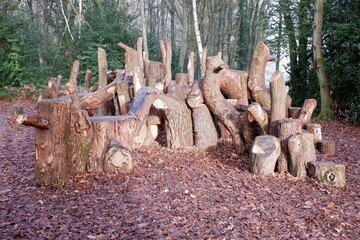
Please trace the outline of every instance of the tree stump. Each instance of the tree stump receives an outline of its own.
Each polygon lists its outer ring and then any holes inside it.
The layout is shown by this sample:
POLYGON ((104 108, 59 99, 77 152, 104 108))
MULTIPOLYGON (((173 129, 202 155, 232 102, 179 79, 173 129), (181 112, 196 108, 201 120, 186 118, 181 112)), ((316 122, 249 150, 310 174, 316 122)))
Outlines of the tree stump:
POLYGON ((277 165, 277 172, 282 173, 288 171, 288 158, 289 160, 288 151, 288 140, 291 136, 302 132, 301 121, 297 119, 292 119, 286 118, 278 121, 277 130, 277 136, 279 139, 281 143, 281 152, 277 165))
POLYGON ((269 135, 265 135, 256 137, 252 147, 250 153, 249 172, 253 173, 266 176, 274 173, 276 163, 281 151, 279 139, 273 136, 269 135))
POLYGON ((302 133, 293 136, 289 138, 288 146, 289 156, 289 170, 290 174, 294 176, 294 177, 305 178, 307 174, 306 173, 307 164, 312 161, 316 161, 316 157, 314 143, 314 135, 310 133, 302 133))
POLYGON ((194 130, 194 137, 195 147, 200 150, 205 151, 211 150, 215 148, 217 144, 218 140, 218 137, 216 128, 212 117, 206 105, 202 104, 192 110, 192 115, 194 130))
POLYGON ((302 108, 296 107, 289 107, 288 111, 289 113, 289 118, 298 119, 300 115, 301 109, 302 108))
POLYGON ((343 164, 339 164, 332 162, 321 162, 315 161, 317 162, 309 162, 308 165, 308 173, 309 177, 316 179, 319 182, 325 185, 329 186, 342 187, 346 187, 345 167, 343 164))
POLYGON ((321 125, 316 123, 307 123, 305 126, 307 131, 310 133, 312 133, 314 136, 314 143, 317 144, 320 140, 321 142, 322 138, 321 125))
POLYGON ((188 74, 184 73, 177 73, 175 76, 175 80, 176 84, 181 84, 188 85, 189 79, 189 78, 188 74))
POLYGON ((120 146, 115 144, 115 145, 110 146, 109 150, 106 153, 104 161, 104 172, 107 173, 129 173, 133 170, 134 164, 133 159, 130 151, 120 146))
POLYGON ((17 117, 22 114, 23 114, 23 106, 19 105, 12 105, 10 108, 10 112, 12 116, 17 117))
POLYGON ((318 142, 318 148, 321 154, 328 156, 331 156, 335 155, 336 151, 336 146, 335 142, 326 140, 322 140, 318 142))

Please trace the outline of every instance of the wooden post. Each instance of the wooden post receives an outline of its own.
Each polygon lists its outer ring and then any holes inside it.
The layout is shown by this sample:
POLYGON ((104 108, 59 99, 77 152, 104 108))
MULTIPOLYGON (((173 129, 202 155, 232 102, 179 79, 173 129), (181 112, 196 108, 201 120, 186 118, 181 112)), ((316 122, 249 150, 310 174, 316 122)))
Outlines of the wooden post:
POLYGON ((308 175, 312 178, 316 179, 319 182, 325 185, 329 186, 342 187, 346 187, 345 167, 343 164, 339 164, 332 162, 321 162, 315 161, 313 162, 308 163, 308 175))
POLYGON ((194 82, 194 53, 195 52, 191 51, 188 58, 187 71, 189 78, 189 83, 188 81, 189 86, 192 86, 194 82))
POLYGON ((310 133, 302 133, 300 134, 294 135, 290 137, 288 142, 289 160, 289 171, 293 176, 301 178, 305 178, 307 174, 306 173, 307 164, 312 161, 316 160, 315 148, 313 143, 314 141, 314 135, 310 133))
POLYGON ((249 171, 253 173, 265 176, 269 175, 274 173, 276 163, 281 151, 280 143, 279 139, 273 136, 269 135, 260 136, 256 137, 250 152, 249 171))
POLYGON ((91 79, 92 75, 92 71, 88 69, 86 71, 84 83, 84 89, 87 93, 88 92, 90 91, 91 79))

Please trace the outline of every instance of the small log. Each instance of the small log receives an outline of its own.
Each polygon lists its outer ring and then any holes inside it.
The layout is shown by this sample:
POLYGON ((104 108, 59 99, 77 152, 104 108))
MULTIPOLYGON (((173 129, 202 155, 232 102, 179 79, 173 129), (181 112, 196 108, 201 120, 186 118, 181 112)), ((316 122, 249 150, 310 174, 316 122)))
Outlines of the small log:
POLYGON ((335 142, 326 140, 322 140, 318 142, 317 145, 320 152, 322 154, 326 156, 331 156, 335 155, 336 151, 336 147, 335 142))
MULTIPOLYGON (((106 86, 107 84, 107 75, 108 67, 106 57, 106 53, 104 49, 100 48, 98 48, 98 78, 99 88, 102 88, 106 86)), ((97 113, 97 115, 108 115, 107 109, 106 108, 105 103, 98 106, 97 113)))
POLYGON ((49 120, 47 119, 42 118, 38 116, 32 115, 19 115, 16 120, 17 123, 21 125, 34 127, 38 129, 43 130, 49 129, 49 120))
MULTIPOLYGON (((228 69, 226 72, 226 76, 232 78, 235 83, 239 91, 239 93, 237 97, 236 97, 238 100, 238 104, 247 105, 248 105, 249 101, 248 100, 248 88, 247 84, 248 80, 248 73, 244 71, 235 70, 231 69, 228 69)), ((224 89, 220 86, 222 92, 224 92, 224 89)))
POLYGON ((249 123, 254 121, 260 126, 262 134, 265 135, 267 134, 268 130, 268 115, 264 109, 258 103, 254 102, 248 106, 247 110, 250 114, 247 115, 249 123))
POLYGON ((274 173, 276 163, 281 151, 279 139, 273 136, 269 135, 260 136, 256 137, 250 152, 249 171, 253 173, 265 176, 269 175, 274 173))
POLYGON ((286 118, 278 121, 277 128, 276 133, 277 131, 277 136, 279 139, 281 143, 281 152, 277 165, 277 172, 282 173, 287 172, 288 170, 289 153, 288 152, 288 141, 290 136, 302 133, 301 121, 297 119, 290 119, 286 118))
POLYGON ((23 114, 23 106, 19 105, 12 105, 10 108, 10 114, 15 117, 17 117, 22 114, 23 114))
POLYGON ((283 78, 283 74, 281 72, 277 71, 271 76, 270 83, 271 107, 271 120, 270 125, 269 134, 276 136, 277 124, 278 120, 283 119, 286 117, 287 105, 286 107, 287 94, 289 90, 289 87, 285 85, 283 78))
POLYGON ((194 137, 195 147, 200 150, 204 151, 208 151, 214 149, 215 149, 216 145, 217 145, 218 139, 217 131, 215 126, 214 121, 210 113, 210 112, 205 104, 202 104, 192 110, 192 115, 194 130, 194 137))
POLYGON ((339 164, 332 162, 323 162, 315 161, 313 162, 309 162, 308 165, 308 173, 309 177, 316 179, 319 182, 327 186, 344 187, 346 186, 345 167, 343 164, 339 164))
POLYGON ((116 145, 111 145, 109 149, 106 153, 104 163, 104 172, 107 173, 120 173, 124 174, 129 173, 131 172, 134 166, 134 162, 130 151, 120 146, 115 144, 116 145))
POLYGON ((157 82, 163 82, 164 80, 164 67, 163 63, 154 61, 147 61, 146 64, 146 76, 147 86, 154 87, 157 82))
POLYGON ((321 142, 322 138, 321 125, 317 123, 308 123, 305 125, 307 132, 308 132, 313 134, 314 136, 314 143, 317 144, 320 140, 321 142))
POLYGON ((101 88, 94 92, 89 93, 81 97, 80 100, 81 109, 89 110, 92 109, 96 108, 101 105, 113 99, 116 90, 116 86, 118 82, 119 81, 115 80, 113 82, 102 88, 101 88))
POLYGON ((316 160, 315 148, 313 143, 314 141, 314 135, 310 133, 302 133, 290 137, 288 142, 289 158, 289 171, 294 177, 305 178, 307 174, 306 173, 307 164, 312 161, 316 160))
POLYGON ((88 69, 87 68, 85 75, 84 85, 84 89, 87 93, 88 92, 90 91, 90 87, 92 75, 92 71, 88 69))
POLYGON ((296 107, 289 107, 288 111, 289 113, 289 118, 298 119, 300 115, 301 109, 302 108, 296 107))
POLYGON ((187 71, 189 79, 188 85, 191 86, 193 85, 194 81, 194 53, 195 52, 191 51, 188 57, 187 71))
POLYGON ((187 96, 186 101, 187 103, 192 109, 202 105, 204 102, 203 96, 200 87, 202 83, 202 81, 198 80, 199 81, 195 81, 191 87, 191 91, 190 92, 187 96))
POLYGON ((301 111, 299 115, 299 119, 301 120, 302 125, 304 125, 310 122, 311 120, 312 115, 317 105, 317 101, 314 99, 306 99, 303 106, 301 111))
POLYGON ((184 73, 177 73, 175 76, 175 80, 176 84, 181 84, 188 85, 189 79, 189 78, 188 74, 184 73))

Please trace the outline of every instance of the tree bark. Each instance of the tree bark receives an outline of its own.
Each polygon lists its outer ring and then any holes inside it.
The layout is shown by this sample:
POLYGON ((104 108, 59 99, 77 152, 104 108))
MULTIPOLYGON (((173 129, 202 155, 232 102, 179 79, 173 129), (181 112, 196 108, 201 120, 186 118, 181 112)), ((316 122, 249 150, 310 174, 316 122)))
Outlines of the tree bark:
MULTIPOLYGON (((197 15, 197 11, 196 0, 192 0, 192 9, 194 21, 194 25, 196 41, 198 49, 199 59, 200 61, 198 62, 202 63, 203 50, 201 37, 199 27, 197 15)), ((205 75, 204 74, 204 72, 201 68, 201 76, 205 75)))
POLYGON ((92 71, 88 69, 86 71, 84 85, 84 90, 87 92, 89 92, 91 84, 92 71))
POLYGON ((189 86, 192 86, 194 82, 194 53, 192 50, 189 55, 188 60, 187 70, 189 78, 189 86))
POLYGON ((233 94, 226 94, 225 87, 222 87, 221 85, 225 84, 227 78, 224 78, 224 79, 220 85, 221 91, 230 98, 234 98, 238 99, 238 104, 247 105, 248 105, 249 101, 248 100, 248 88, 247 84, 248 80, 248 73, 244 71, 240 71, 231 69, 226 70, 226 76, 231 78, 235 84, 237 86, 230 86, 231 89, 238 89, 238 92, 236 96, 231 95, 233 94))
POLYGON ((256 137, 250 152, 249 171, 253 173, 265 176, 270 175, 274 173, 276 163, 281 151, 280 143, 279 139, 273 136, 267 135, 263 135, 265 136, 260 136, 256 137))
POLYGON ((328 156, 332 156, 335 155, 336 151, 336 146, 335 142, 326 140, 322 140, 318 142, 318 148, 321 154, 328 156))
MULTIPOLYGON (((104 49, 100 48, 98 48, 98 78, 99 88, 105 87, 107 84, 107 73, 108 69, 106 57, 106 53, 104 49)), ((98 107, 97 112, 98 115, 107 115, 106 107, 105 104, 103 104, 98 107)))
POLYGON ((299 118, 303 126, 304 124, 310 123, 312 115, 317 105, 317 103, 315 99, 306 99, 299 115, 299 118))

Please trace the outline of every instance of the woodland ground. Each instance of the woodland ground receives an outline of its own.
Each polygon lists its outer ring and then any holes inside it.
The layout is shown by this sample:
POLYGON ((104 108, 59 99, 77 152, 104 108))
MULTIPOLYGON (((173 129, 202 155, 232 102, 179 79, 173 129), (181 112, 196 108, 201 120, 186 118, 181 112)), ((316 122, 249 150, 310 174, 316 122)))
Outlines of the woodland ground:
MULTIPOLYGON (((14 103, 0 102, 0 239, 360 239, 360 128, 335 122, 322 123, 323 138, 336 141, 336 156, 328 157, 317 155, 317 160, 335 161, 346 165, 347 188, 343 189, 325 187, 308 178, 303 181, 287 175, 276 175, 269 177, 260 177, 250 174, 247 170, 247 157, 237 157, 232 151, 232 145, 228 142, 220 142, 216 151, 205 153, 194 150, 172 151, 157 145, 137 150, 133 153, 137 164, 132 174, 111 176, 89 174, 72 179, 66 187, 55 189, 36 188, 32 185, 34 157, 34 129, 17 125, 9 113, 9 107, 14 103)), ((23 101, 26 114, 34 111, 34 103, 23 101)))

